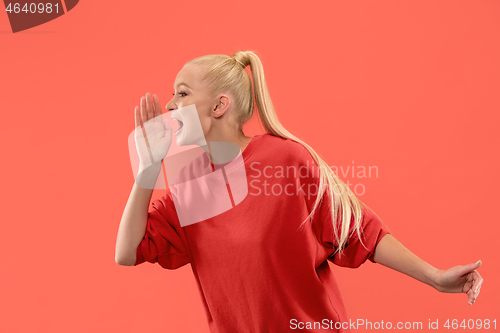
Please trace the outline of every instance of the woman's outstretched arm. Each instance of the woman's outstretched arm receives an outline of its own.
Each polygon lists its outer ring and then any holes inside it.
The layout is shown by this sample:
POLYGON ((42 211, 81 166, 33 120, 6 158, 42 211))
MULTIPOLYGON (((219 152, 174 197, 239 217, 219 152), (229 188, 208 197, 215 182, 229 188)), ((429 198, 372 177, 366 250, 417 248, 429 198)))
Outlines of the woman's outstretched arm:
POLYGON ((475 301, 478 295, 483 282, 482 278, 476 270, 483 263, 479 260, 478 262, 465 265, 456 266, 446 270, 437 269, 418 257, 410 251, 394 237, 390 234, 386 234, 379 242, 374 252, 373 259, 375 262, 405 274, 431 286, 440 292, 455 293, 466 293, 468 297, 468 304, 472 305, 475 301))

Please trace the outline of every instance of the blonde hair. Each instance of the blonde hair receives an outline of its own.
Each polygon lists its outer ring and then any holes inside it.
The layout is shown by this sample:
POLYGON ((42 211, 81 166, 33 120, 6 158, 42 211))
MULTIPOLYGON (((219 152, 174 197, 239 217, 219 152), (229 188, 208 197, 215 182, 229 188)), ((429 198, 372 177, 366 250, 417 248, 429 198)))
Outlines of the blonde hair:
POLYGON ((324 198, 324 189, 328 190, 334 234, 338 245, 332 256, 337 253, 341 256, 349 238, 356 232, 362 245, 361 235, 362 215, 362 205, 369 207, 356 197, 349 188, 333 171, 318 153, 313 150, 309 145, 286 130, 280 122, 273 106, 266 83, 263 66, 258 56, 252 51, 243 51, 239 50, 231 56, 219 54, 206 55, 190 60, 186 64, 200 65, 205 69, 203 80, 208 83, 209 93, 214 96, 222 92, 230 92, 236 112, 233 112, 233 119, 239 131, 241 131, 242 125, 252 117, 254 109, 254 97, 260 120, 266 132, 272 135, 297 142, 304 146, 310 153, 319 167, 320 175, 319 190, 312 210, 301 226, 302 227, 309 217, 312 222, 312 217, 324 198), (341 215, 341 229, 340 238, 338 234, 338 227, 336 222, 341 215), (355 223, 351 234, 349 236, 350 222, 353 216, 355 223), (251 69, 251 79, 245 69, 249 64, 251 69))

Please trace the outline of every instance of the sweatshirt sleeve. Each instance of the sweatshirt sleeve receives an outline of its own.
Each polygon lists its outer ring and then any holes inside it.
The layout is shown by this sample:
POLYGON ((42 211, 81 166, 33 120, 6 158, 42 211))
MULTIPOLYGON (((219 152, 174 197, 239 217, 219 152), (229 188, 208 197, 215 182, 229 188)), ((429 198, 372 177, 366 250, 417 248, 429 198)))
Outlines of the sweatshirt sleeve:
MULTIPOLYGON (((351 235, 354 228, 354 217, 352 214, 349 229, 349 237, 340 256, 337 252, 334 256, 333 254, 338 247, 337 238, 334 233, 329 192, 326 190, 324 196, 313 217, 312 226, 320 245, 325 250, 326 258, 336 265, 344 267, 354 268, 358 267, 368 260, 374 263, 373 257, 375 249, 383 236, 390 233, 389 229, 382 220, 367 207, 362 204, 362 214, 361 229, 360 229, 362 244, 356 231, 351 235)), ((306 200, 309 212, 311 211, 317 195, 319 191, 319 169, 317 164, 309 153, 303 153, 300 160, 302 164, 307 166, 307 177, 302 178, 300 182, 305 183, 305 188, 314 188, 314 191, 308 191, 315 195, 307 195, 306 200)), ((341 217, 337 217, 337 234, 340 239, 341 227, 341 217)))
POLYGON ((184 242, 175 228, 168 220, 173 218, 172 212, 175 214, 175 208, 173 204, 169 204, 171 197, 168 195, 158 199, 154 200, 151 204, 148 214, 147 224, 145 234, 140 244, 138 245, 136 253, 136 261, 134 267, 144 262, 157 263, 162 267, 166 269, 176 269, 189 263, 188 257, 184 242))
MULTIPOLYGON (((340 257, 338 253, 328 258, 330 261, 339 266, 352 268, 356 268, 363 264, 367 259, 374 263, 373 257, 375 249, 383 236, 390 233, 389 229, 385 225, 371 210, 366 207, 362 207, 362 226, 360 231, 361 235, 362 244, 357 233, 354 233, 348 240, 340 257)), ((350 227, 350 233, 352 232, 354 225, 354 217, 352 217, 350 227)), ((335 239, 332 242, 336 248, 339 246, 335 239)))

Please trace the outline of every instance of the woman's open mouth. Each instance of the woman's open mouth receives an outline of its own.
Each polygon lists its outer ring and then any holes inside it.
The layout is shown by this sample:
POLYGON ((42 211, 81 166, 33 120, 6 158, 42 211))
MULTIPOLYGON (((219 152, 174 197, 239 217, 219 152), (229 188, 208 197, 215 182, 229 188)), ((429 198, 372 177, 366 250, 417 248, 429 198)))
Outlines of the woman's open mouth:
POLYGON ((179 120, 177 120, 178 124, 179 124, 179 128, 177 130, 174 134, 174 135, 178 135, 180 132, 183 126, 183 122, 179 120))

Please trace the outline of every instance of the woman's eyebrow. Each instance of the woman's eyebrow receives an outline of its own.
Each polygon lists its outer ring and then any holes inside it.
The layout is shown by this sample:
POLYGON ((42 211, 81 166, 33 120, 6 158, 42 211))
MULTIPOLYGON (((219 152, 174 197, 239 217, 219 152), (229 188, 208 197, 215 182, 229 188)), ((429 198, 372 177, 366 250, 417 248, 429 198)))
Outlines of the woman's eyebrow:
MULTIPOLYGON (((193 88, 188 85, 188 84, 184 82, 181 82, 177 84, 177 88, 178 87, 182 85, 186 86, 187 87, 192 90, 194 90, 193 88)), ((175 90, 175 85, 174 88, 175 90)))

